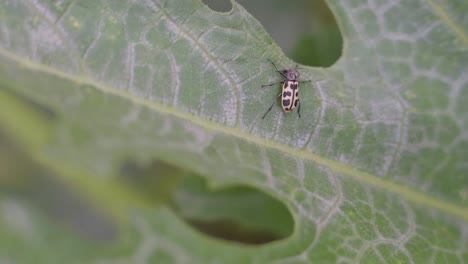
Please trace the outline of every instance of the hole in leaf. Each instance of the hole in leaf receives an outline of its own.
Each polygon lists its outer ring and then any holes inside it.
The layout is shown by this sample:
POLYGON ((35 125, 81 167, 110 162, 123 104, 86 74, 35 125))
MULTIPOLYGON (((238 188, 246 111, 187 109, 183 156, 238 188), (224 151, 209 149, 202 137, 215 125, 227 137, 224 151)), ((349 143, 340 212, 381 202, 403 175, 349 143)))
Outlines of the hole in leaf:
MULTIPOLYGON (((312 66, 326 67, 330 66, 338 60, 341 55, 343 43, 342 36, 337 24, 334 16, 324 0, 315 1, 303 0, 292 1, 274 0, 260 0, 256 1, 242 0, 236 1, 240 4, 262 24, 265 29, 282 49, 288 57, 301 64, 312 66)), ((227 11, 232 10, 230 1, 204 0, 211 9, 227 11)))
POLYGON ((294 225, 293 219, 287 208, 280 202, 270 196, 251 188, 241 186, 225 188, 221 190, 213 191, 208 188, 205 181, 200 177, 191 176, 185 178, 179 190, 176 191, 173 200, 173 206, 177 214, 190 225, 200 231, 210 236, 226 240, 239 242, 247 244, 262 244, 285 238, 292 233, 294 225))
POLYGON ((232 5, 230 1, 231 0, 203 0, 201 1, 211 9, 217 12, 228 12, 232 9, 232 5))
POLYGON ((249 244, 262 244, 285 238, 291 234, 293 229, 293 220, 288 210, 283 204, 269 196, 252 188, 242 187, 231 187, 216 191, 210 190, 203 179, 197 176, 188 176, 186 171, 161 161, 154 161, 147 164, 141 164, 129 161, 120 170, 120 179, 151 201, 157 204, 170 202, 177 215, 194 228, 212 237, 249 244))
POLYGON ((154 160, 148 164, 142 164, 132 161, 127 161, 122 167, 120 171, 120 178, 125 184, 127 186, 135 190, 155 205, 168 202, 171 198, 174 192, 187 172, 177 167, 164 162, 162 161, 154 160))

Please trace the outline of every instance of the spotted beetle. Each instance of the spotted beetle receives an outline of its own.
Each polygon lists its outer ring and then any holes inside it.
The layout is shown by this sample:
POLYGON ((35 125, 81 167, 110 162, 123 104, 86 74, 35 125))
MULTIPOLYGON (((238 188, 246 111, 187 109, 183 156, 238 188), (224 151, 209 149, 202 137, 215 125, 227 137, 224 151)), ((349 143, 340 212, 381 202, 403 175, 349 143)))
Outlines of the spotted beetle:
MULTIPOLYGON (((291 112, 295 108, 297 107, 297 111, 299 118, 301 117, 300 112, 299 89, 299 79, 298 65, 293 69, 289 69, 279 70, 273 61, 269 60, 275 69, 284 79, 283 81, 273 83, 264 85, 262 87, 272 86, 276 84, 282 84, 282 91, 275 100, 262 117, 263 120, 271 110, 276 102, 277 99, 280 99, 282 108, 285 113, 291 112)), ((311 82, 311 79, 306 81, 301 81, 302 83, 307 82, 311 82)))

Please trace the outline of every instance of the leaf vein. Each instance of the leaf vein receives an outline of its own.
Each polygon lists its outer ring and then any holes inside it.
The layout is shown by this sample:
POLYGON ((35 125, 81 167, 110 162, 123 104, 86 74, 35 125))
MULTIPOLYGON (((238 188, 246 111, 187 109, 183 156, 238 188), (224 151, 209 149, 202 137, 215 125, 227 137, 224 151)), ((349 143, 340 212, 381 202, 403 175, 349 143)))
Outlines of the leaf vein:
POLYGON ((246 132, 237 127, 228 127, 215 122, 209 121, 189 113, 179 111, 175 108, 164 105, 139 97, 133 96, 126 91, 110 87, 86 76, 77 76, 30 60, 19 56, 4 49, 0 49, 0 55, 14 63, 20 64, 22 68, 45 73, 77 83, 93 87, 97 90, 110 95, 117 96, 161 113, 162 114, 170 115, 195 124, 207 130, 211 130, 218 133, 223 133, 264 147, 282 152, 298 158, 311 161, 329 168, 333 172, 346 175, 354 179, 382 189, 400 196, 411 202, 423 205, 446 213, 468 221, 468 212, 467 208, 452 204, 437 197, 433 197, 413 188, 382 178, 365 171, 354 168, 350 165, 346 164, 303 150, 253 135, 246 132))
POLYGON ((66 47, 71 54, 76 58, 79 63, 79 66, 83 74, 87 74, 89 72, 84 62, 80 56, 79 57, 79 53, 77 49, 69 40, 60 29, 57 24, 53 21, 50 20, 53 18, 49 18, 42 10, 43 8, 36 1, 32 0, 25 0, 25 1, 31 8, 34 12, 38 14, 41 19, 56 33, 58 38, 59 38, 66 47))
POLYGON ((443 8, 432 0, 426 0, 427 4, 432 8, 437 16, 446 24, 448 28, 452 30, 457 38, 461 40, 461 42, 466 46, 464 47, 468 47, 468 33, 467 35, 463 28, 459 27, 451 18, 443 8))
POLYGON ((225 68, 221 66, 221 64, 210 54, 209 50, 205 47, 193 36, 186 30, 179 25, 162 7, 158 5, 155 0, 150 0, 153 4, 161 13, 165 20, 173 25, 179 32, 182 35, 199 49, 206 59, 211 62, 216 66, 215 69, 219 74, 223 76, 223 78, 229 82, 230 87, 232 87, 234 94, 236 98, 236 109, 235 126, 238 126, 240 123, 240 97, 239 92, 240 88, 238 87, 236 83, 230 76, 225 68))

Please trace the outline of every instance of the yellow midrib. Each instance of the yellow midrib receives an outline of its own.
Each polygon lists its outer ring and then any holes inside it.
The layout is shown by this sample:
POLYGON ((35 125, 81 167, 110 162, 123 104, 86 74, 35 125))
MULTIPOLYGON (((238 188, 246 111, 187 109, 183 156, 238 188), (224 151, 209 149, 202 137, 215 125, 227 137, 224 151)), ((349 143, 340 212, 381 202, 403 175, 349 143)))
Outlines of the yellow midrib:
POLYGON ((426 0, 426 1, 430 7, 434 10, 435 14, 446 24, 448 28, 452 30, 456 37, 461 40, 465 47, 468 47, 468 36, 464 29, 456 24, 451 17, 444 9, 441 5, 431 0, 426 0))
POLYGON ((462 219, 468 222, 468 209, 432 197, 424 193, 414 189, 376 176, 367 172, 355 169, 349 165, 338 162, 312 153, 304 150, 300 150, 274 141, 264 139, 245 132, 236 127, 236 128, 224 126, 218 123, 211 122, 191 114, 178 111, 174 108, 136 97, 131 96, 125 91, 114 89, 90 79, 85 76, 77 76, 66 73, 53 68, 24 59, 3 49, 0 49, 0 54, 25 68, 49 74, 80 84, 86 84, 92 86, 105 93, 121 97, 138 104, 146 106, 159 112, 177 117, 188 121, 210 130, 219 132, 252 142, 264 147, 274 149, 305 160, 310 160, 327 167, 334 172, 348 175, 357 180, 367 183, 398 195, 411 202, 417 203, 453 215, 462 219))

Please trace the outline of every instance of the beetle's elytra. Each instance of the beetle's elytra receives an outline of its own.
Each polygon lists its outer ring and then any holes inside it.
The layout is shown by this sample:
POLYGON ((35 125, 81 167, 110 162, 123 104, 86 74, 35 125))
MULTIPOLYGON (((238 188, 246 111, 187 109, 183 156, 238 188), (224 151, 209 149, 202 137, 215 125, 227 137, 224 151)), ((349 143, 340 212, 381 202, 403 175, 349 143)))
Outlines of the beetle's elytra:
MULTIPOLYGON (((281 104, 283 111, 287 113, 292 111, 293 109, 297 107, 297 111, 299 118, 301 117, 300 112, 300 106, 301 108, 299 97, 299 83, 298 79, 300 75, 298 71, 298 65, 293 69, 289 69, 279 70, 273 61, 269 60, 275 69, 284 79, 283 81, 273 83, 265 85, 262 85, 262 87, 272 86, 276 84, 282 84, 282 89, 281 93, 277 97, 277 98, 272 104, 262 117, 263 120, 271 110, 275 103, 278 98, 281 100, 281 104)), ((310 82, 310 80, 305 81, 300 82, 310 82)))

